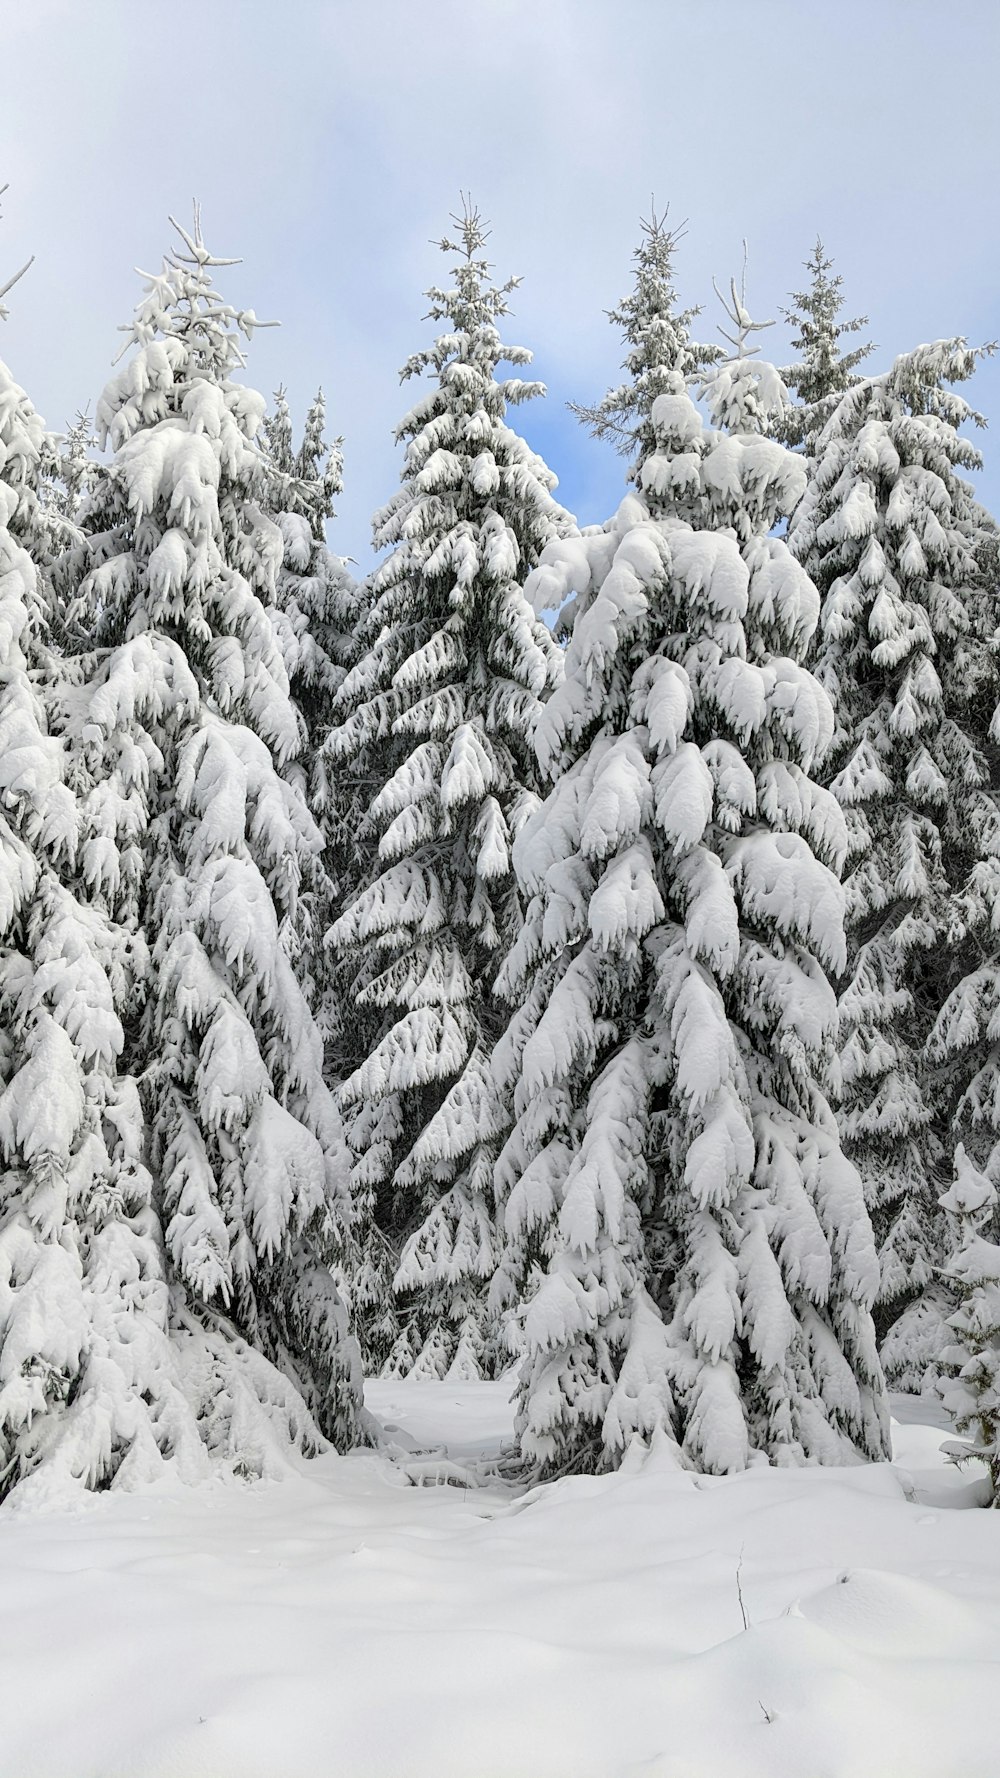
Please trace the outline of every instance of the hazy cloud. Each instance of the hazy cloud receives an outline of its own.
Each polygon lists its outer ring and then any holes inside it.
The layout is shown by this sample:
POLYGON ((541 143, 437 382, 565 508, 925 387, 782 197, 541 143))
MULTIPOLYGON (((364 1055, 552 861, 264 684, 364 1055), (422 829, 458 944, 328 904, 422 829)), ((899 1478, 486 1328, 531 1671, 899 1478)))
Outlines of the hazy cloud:
MULTIPOLYGON (((844 273, 851 310, 868 311, 882 360, 922 339, 960 331, 979 341, 998 334, 1000 137, 996 91, 1000 12, 994 0, 835 0, 476 0, 173 0, 169 7, 138 7, 133 0, 38 1, 4 9, 5 102, 0 124, 0 181, 11 180, 0 237, 0 269, 38 253, 0 340, 5 359, 54 427, 98 393, 139 288, 132 266, 155 267, 169 241, 166 212, 188 216, 192 193, 202 198, 208 242, 246 261, 225 280, 234 297, 284 324, 255 340, 247 376, 260 389, 285 381, 298 413, 318 381, 327 389, 332 424, 346 436, 348 482, 333 540, 340 549, 366 553, 370 514, 399 478, 391 429, 408 403, 395 369, 426 336, 421 289, 447 269, 431 246, 466 188, 492 220, 497 271, 524 273, 511 334, 531 347, 552 395, 544 415, 522 410, 524 429, 561 475, 563 499, 589 521, 607 516, 622 487, 619 461, 583 436, 562 403, 597 396, 616 373, 619 343, 601 313, 627 288, 631 250, 651 194, 690 224, 678 270, 684 297, 712 304, 710 275, 727 276, 750 238, 749 298, 755 314, 775 314, 818 231, 844 273)), ((976 380, 971 399, 1000 425, 1000 369, 993 363, 976 380)), ((986 496, 1000 499, 1000 451, 988 436, 986 496)), ((785 355, 785 332, 776 328, 773 351, 785 355)))

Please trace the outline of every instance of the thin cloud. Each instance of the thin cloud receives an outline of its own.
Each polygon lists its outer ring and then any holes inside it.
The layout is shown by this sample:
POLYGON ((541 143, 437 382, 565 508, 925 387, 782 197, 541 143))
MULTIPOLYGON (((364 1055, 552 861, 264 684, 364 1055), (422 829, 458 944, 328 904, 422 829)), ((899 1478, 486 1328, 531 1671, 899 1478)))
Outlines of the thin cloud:
MULTIPOLYGON (((498 273, 523 273, 511 334, 535 350, 537 371, 551 389, 547 411, 518 417, 560 474, 562 498, 586 520, 605 518, 622 491, 621 463, 580 434, 564 403, 595 398, 617 373, 620 345, 602 314, 627 288, 631 252, 651 194, 690 224, 677 267, 684 300, 712 303, 711 280, 737 268, 744 234, 751 242, 749 297, 755 313, 775 313, 818 231, 835 255, 852 311, 866 311, 883 360, 923 339, 961 331, 985 339, 999 332, 1000 240, 990 224, 1000 172, 1000 121, 993 91, 1000 13, 992 0, 950 6, 948 38, 973 43, 946 126, 931 123, 941 79, 940 8, 930 0, 840 1, 835 11, 764 0, 681 6, 637 0, 484 0, 472 13, 458 0, 383 0, 363 8, 344 0, 302 0, 279 11, 270 0, 175 0, 168 15, 119 0, 87 6, 39 0, 5 20, 5 54, 19 78, 8 83, 0 129, 0 181, 12 181, 0 234, 0 271, 38 253, 0 341, 5 358, 53 427, 98 393, 139 287, 132 266, 156 264, 170 236, 165 216, 199 195, 210 242, 245 259, 226 282, 233 296, 284 324, 255 342, 247 374, 265 392, 284 381, 298 413, 321 381, 334 429, 345 433, 347 485, 332 538, 339 549, 366 558, 371 512, 396 486, 400 463, 390 433, 411 397, 397 386, 397 366, 426 336, 422 290, 446 270, 433 247, 463 187, 491 219, 498 273)), ((1000 365, 978 376, 972 399, 1000 421, 1000 365)), ((987 436, 986 498, 1000 496, 1000 454, 987 436)), ((773 352, 783 357, 788 339, 775 329, 773 352)))

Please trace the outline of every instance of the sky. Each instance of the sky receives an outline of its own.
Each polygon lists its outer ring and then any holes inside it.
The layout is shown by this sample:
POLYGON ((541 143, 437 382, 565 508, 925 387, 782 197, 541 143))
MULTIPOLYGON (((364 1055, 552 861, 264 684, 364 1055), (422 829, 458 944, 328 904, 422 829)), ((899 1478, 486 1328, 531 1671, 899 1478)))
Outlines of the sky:
MULTIPOLYGON (((1000 337, 1000 4, 991 0, 570 0, 172 0, 164 7, 119 0, 0 0, 4 69, 0 129, 0 184, 9 181, 0 228, 0 283, 33 252, 36 263, 10 296, 0 352, 54 430, 99 394, 142 286, 134 268, 156 269, 172 238, 168 213, 187 221, 197 196, 210 249, 244 262, 218 278, 227 296, 282 326, 255 335, 245 376, 265 394, 283 382, 299 423, 312 390, 323 384, 332 430, 345 435, 345 487, 330 537, 337 551, 370 562, 370 516, 397 486, 402 458, 392 432, 413 399, 397 368, 431 337, 422 291, 448 274, 436 246, 466 191, 490 220, 497 275, 522 274, 507 337, 532 349, 549 397, 517 411, 516 424, 559 476, 561 499, 586 523, 605 520, 623 493, 622 461, 578 426, 565 403, 595 400, 617 377, 622 342, 604 314, 629 288, 631 255, 652 200, 687 230, 676 261, 680 296, 705 308, 701 326, 710 338, 721 314, 711 288, 738 270, 748 241, 747 302, 756 319, 776 318, 818 233, 843 274, 848 314, 867 313, 876 369, 920 341, 961 333, 977 344, 1000 337)), ((989 421, 981 495, 1000 511, 1000 359, 993 359, 964 391, 989 421)), ((764 335, 767 355, 788 361, 788 327, 764 335)))

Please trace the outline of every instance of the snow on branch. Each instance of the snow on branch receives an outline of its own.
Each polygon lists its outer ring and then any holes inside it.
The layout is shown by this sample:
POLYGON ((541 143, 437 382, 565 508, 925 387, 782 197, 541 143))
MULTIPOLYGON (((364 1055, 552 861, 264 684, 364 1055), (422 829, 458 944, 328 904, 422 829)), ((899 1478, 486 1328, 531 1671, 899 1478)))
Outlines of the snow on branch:
POLYGON ((746 307, 746 279, 748 260, 748 244, 744 237, 743 246, 743 265, 738 289, 735 277, 730 279, 730 297, 729 302, 720 290, 714 276, 712 280, 713 288, 735 333, 731 333, 720 324, 718 330, 722 337, 733 347, 738 358, 746 358, 757 354, 761 347, 750 343, 750 336, 766 330, 775 324, 772 320, 754 323, 746 307))
MULTIPOLYGON (((29 259, 0 289, 0 320, 7 320, 9 312, 2 300, 25 274, 34 262, 35 255, 31 255, 29 259)), ((0 187, 0 199, 9 188, 9 182, 0 187)))

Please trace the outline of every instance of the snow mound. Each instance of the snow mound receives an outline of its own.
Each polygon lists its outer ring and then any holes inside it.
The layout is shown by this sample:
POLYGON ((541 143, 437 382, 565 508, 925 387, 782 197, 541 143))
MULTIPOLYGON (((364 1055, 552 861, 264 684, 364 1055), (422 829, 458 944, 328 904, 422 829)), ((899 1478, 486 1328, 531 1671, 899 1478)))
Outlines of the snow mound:
MULTIPOLYGON (((865 1652, 896 1658, 936 1658, 946 1648, 952 1658, 978 1659, 982 1634, 982 1612, 970 1609, 941 1587, 908 1576, 864 1569, 842 1572, 835 1583, 790 1609, 814 1624, 865 1652)), ((1000 1647, 1000 1611, 994 1645, 1000 1647)))
MULTIPOLYGON (((992 1512, 928 1509, 894 1465, 784 1470, 761 1466, 728 1478, 679 1471, 667 1447, 600 1477, 571 1477, 528 1491, 500 1478, 496 1460, 511 1437, 510 1381, 459 1384, 406 1378, 369 1384, 368 1403, 399 1453, 296 1458, 292 1480, 93 1496, 62 1515, 0 1512, 0 1778, 342 1778, 959 1778, 995 1778, 1000 1729, 1000 1541, 992 1512)), ((914 1422, 894 1428, 908 1457, 919 1432, 928 1476, 944 1430, 914 1422)))

